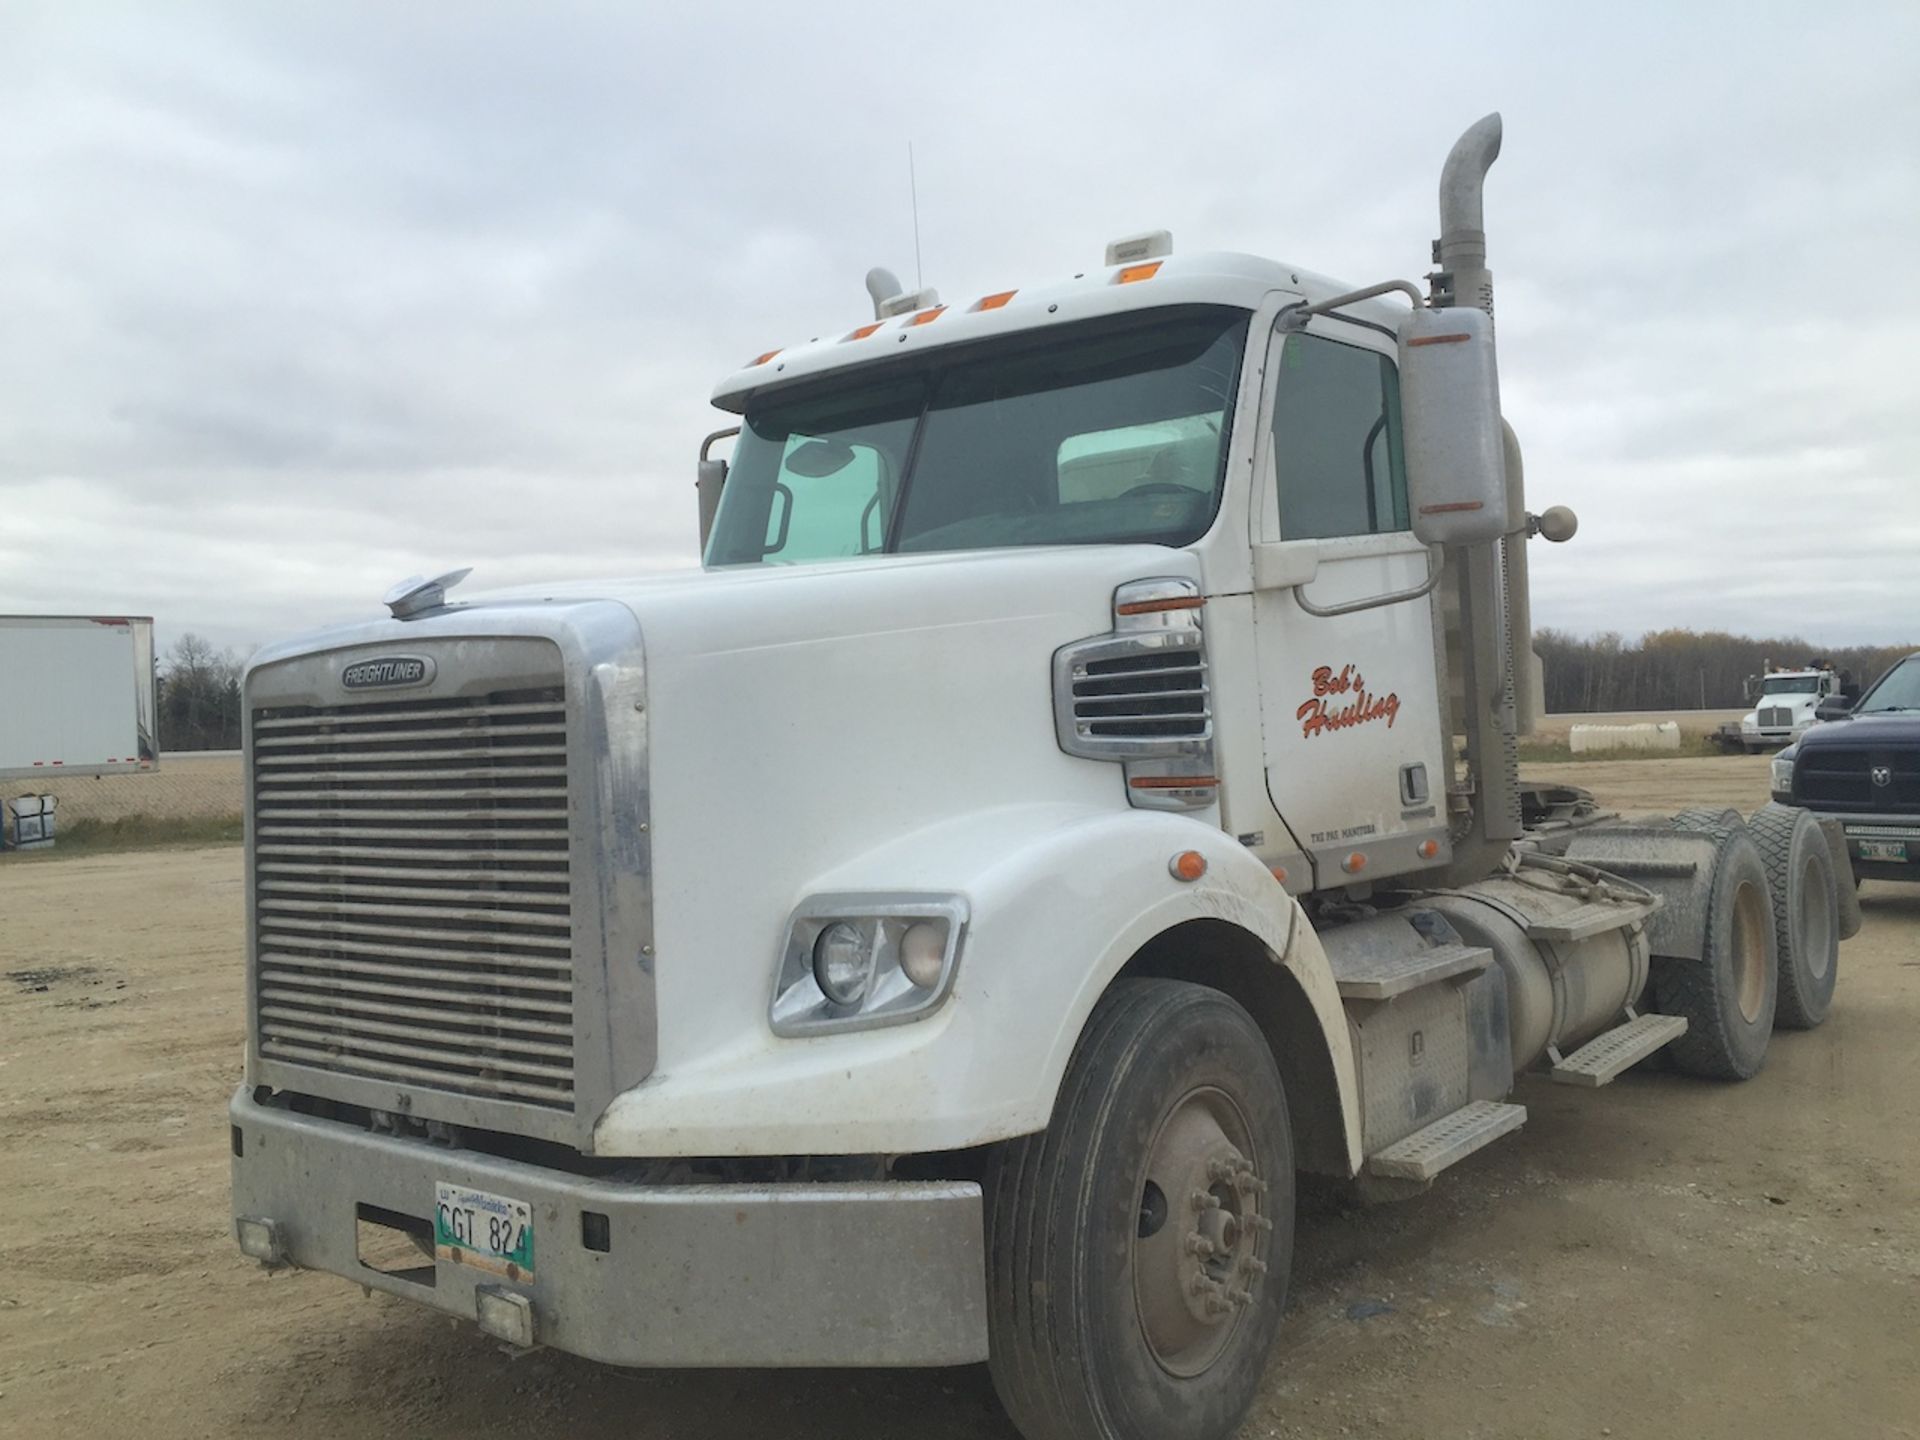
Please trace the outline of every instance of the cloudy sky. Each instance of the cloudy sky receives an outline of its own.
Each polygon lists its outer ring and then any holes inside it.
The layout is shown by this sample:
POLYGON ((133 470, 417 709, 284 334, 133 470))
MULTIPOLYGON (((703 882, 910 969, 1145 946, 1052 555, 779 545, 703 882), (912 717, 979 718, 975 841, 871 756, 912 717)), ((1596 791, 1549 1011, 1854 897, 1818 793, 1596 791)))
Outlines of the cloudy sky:
POLYGON ((1488 109, 1504 111, 1507 143, 1487 191, 1507 408, 1527 447, 1530 502, 1578 509, 1579 539, 1535 558, 1535 621, 1579 631, 1697 625, 1842 642, 1920 638, 1911 598, 1920 550, 1920 83, 1920 5, 1488 4, 1468 19, 1413 5, 999 5, 329 4, 128 5, 0 0, 0 611, 153 612, 165 644, 189 629, 236 648, 369 611, 398 576, 467 563, 486 584, 625 573, 694 563, 692 464, 714 379, 757 352, 865 319, 865 268, 914 269, 905 146, 915 145, 925 281, 959 297, 1084 269, 1113 235, 1165 225, 1181 249, 1246 249, 1361 282, 1424 273, 1439 163, 1456 133, 1488 109))

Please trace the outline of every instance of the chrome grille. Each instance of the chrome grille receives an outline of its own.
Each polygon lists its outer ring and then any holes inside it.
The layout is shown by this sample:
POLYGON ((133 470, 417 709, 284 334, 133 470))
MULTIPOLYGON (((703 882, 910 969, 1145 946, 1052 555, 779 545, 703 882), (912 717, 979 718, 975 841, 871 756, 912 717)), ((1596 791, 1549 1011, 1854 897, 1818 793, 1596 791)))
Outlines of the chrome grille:
POLYGON ((1114 631, 1063 645, 1053 656, 1053 693, 1056 734, 1061 749, 1072 756, 1122 762, 1128 803, 1145 809, 1192 810, 1211 804, 1216 797, 1210 684, 1202 612, 1205 602, 1196 583, 1176 576, 1127 581, 1114 591, 1114 631))
POLYGON ((1139 653, 1088 659, 1075 668, 1072 679, 1072 712, 1077 732, 1086 738, 1205 739, 1210 732, 1210 701, 1204 651, 1198 647, 1184 650, 1154 649, 1139 653))
POLYGON ((1792 725, 1792 710, 1782 707, 1770 707, 1759 710, 1756 723, 1763 728, 1782 728, 1792 725))
POLYGON ((263 1058, 487 1099, 570 1111, 574 1090, 572 930, 565 694, 559 686, 452 699, 255 709, 252 717, 251 794, 255 863, 256 1033, 263 1058))

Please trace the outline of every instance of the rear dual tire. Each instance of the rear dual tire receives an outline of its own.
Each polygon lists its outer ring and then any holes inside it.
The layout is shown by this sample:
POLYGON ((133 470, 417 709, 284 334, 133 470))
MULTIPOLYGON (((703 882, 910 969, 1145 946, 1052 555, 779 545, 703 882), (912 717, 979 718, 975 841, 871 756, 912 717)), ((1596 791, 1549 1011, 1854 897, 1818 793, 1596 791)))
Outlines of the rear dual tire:
POLYGON ((1219 991, 1171 979, 1119 981, 1095 1008, 1066 1073, 1048 1131, 997 1147, 987 1180, 990 1368, 1001 1401, 1026 1440, 1219 1440, 1237 1429, 1256 1396, 1283 1312, 1292 1248, 1295 1195, 1292 1141, 1280 1077, 1261 1030, 1242 1007, 1219 991))
POLYGON ((1776 930, 1767 867, 1759 849, 1736 812, 1693 811, 1674 816, 1676 826, 1712 836, 1717 844, 1701 958, 1654 957, 1651 969, 1655 1001, 1662 1012, 1686 1017, 1689 1029, 1667 1048, 1674 1064, 1683 1071, 1708 1078, 1746 1080, 1762 1068, 1775 1019, 1779 986, 1776 930))
POLYGON ((1823 1022, 1829 1011, 1836 981, 1841 932, 1840 897, 1833 853, 1819 823, 1804 809, 1769 803, 1753 815, 1747 826, 1763 856, 1771 885, 1779 976, 1776 1024, 1785 1029, 1811 1029, 1823 1022))

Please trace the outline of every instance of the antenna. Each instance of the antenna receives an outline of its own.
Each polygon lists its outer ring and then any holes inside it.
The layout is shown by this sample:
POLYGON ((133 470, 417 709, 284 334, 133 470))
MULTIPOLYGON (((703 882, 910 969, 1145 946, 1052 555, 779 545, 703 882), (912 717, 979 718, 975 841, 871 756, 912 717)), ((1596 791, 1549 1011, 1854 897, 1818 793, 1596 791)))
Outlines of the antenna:
POLYGON ((910 139, 908 145, 911 205, 912 209, 916 270, 916 290, 924 287, 921 261, 921 248, 917 201, 917 176, 914 159, 913 144, 910 139))

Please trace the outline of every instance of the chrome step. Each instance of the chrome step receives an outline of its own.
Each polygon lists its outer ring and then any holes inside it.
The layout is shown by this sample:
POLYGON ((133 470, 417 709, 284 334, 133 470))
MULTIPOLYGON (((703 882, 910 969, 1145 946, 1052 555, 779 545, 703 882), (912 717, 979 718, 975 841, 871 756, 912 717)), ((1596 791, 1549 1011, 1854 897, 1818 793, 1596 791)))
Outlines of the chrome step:
POLYGON ((1596 901, 1528 925, 1528 938, 1567 943, 1576 942, 1646 920, 1656 907, 1643 902, 1623 901, 1596 901))
POLYGON ((1492 952, 1484 947, 1449 944, 1405 954, 1346 956, 1344 965, 1335 960, 1334 971, 1339 994, 1344 999, 1382 1001, 1437 981, 1483 970, 1493 962, 1492 952))
POLYGON ((1430 1180, 1441 1171, 1497 1139, 1519 1128, 1527 1118, 1525 1106, 1485 1100, 1475 1101, 1368 1157, 1367 1168, 1373 1175, 1418 1181, 1430 1180))
POLYGON ((1689 1023, 1685 1017, 1653 1014, 1643 1014, 1598 1036, 1554 1065, 1550 1073, 1554 1082, 1596 1088, 1610 1082, 1630 1067, 1686 1032, 1689 1023))

